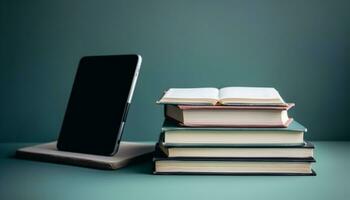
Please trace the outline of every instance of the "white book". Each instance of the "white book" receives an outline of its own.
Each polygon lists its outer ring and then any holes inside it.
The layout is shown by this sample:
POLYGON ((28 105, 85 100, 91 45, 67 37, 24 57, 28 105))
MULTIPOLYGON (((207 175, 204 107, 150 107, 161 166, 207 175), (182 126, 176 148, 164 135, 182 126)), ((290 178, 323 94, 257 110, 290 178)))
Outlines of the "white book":
POLYGON ((219 89, 215 88, 206 88, 172 88, 165 92, 164 96, 157 103, 170 104, 191 104, 214 105, 232 105, 243 104, 266 105, 285 105, 286 103, 282 98, 279 93, 275 88, 265 87, 227 87, 219 89))

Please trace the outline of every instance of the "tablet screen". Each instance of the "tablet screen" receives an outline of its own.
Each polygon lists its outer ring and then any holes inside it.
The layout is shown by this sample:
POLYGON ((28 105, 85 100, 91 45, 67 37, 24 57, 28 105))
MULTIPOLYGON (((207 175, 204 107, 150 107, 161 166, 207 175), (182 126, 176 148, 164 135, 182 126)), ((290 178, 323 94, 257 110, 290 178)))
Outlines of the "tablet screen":
POLYGON ((68 104, 62 126, 57 147, 61 150, 86 153, 106 155, 111 155, 117 148, 122 132, 124 123, 136 81, 141 60, 138 55, 120 55, 118 56, 91 56, 82 58, 79 64, 68 104))

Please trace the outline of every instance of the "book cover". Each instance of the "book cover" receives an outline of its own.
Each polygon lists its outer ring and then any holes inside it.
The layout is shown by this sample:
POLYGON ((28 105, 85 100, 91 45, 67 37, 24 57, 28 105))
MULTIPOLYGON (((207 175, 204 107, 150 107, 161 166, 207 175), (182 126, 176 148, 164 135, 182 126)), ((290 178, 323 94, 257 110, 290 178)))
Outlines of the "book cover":
POLYGON ((314 176, 316 175, 315 171, 311 169, 311 171, 307 173, 283 172, 263 172, 265 171, 257 172, 246 172, 242 171, 238 172, 232 172, 220 171, 219 167, 217 172, 208 172, 197 170, 199 171, 190 171, 192 172, 177 170, 179 171, 156 171, 156 162, 167 161, 171 161, 178 162, 176 161, 185 162, 193 162, 193 161, 204 164, 209 161, 210 162, 218 162, 218 164, 221 162, 249 162, 254 163, 258 162, 275 164, 273 163, 303 163, 310 164, 316 162, 314 158, 206 158, 190 157, 178 158, 172 157, 168 157, 160 150, 158 145, 157 145, 153 160, 154 164, 154 174, 159 175, 269 175, 276 176, 280 175, 287 176, 314 176))
POLYGON ((288 131, 303 132, 307 132, 307 129, 302 125, 298 122, 294 120, 290 123, 288 127, 278 127, 274 128, 268 127, 261 128, 253 127, 190 127, 180 126, 177 122, 169 120, 165 120, 162 127, 162 132, 170 131, 183 130, 192 130, 190 131, 196 130, 201 131, 199 130, 227 131, 283 131, 290 132, 288 131))

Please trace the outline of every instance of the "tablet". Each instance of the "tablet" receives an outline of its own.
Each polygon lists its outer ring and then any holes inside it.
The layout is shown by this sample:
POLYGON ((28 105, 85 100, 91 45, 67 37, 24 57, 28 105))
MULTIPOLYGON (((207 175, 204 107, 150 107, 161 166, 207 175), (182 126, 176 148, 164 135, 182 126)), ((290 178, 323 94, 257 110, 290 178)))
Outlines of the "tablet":
POLYGON ((117 152, 127 115, 131 102, 138 76, 141 64, 141 56, 137 55, 112 55, 110 56, 90 56, 84 57, 80 60, 62 125, 57 144, 59 150, 74 152, 103 155, 113 155, 117 152))

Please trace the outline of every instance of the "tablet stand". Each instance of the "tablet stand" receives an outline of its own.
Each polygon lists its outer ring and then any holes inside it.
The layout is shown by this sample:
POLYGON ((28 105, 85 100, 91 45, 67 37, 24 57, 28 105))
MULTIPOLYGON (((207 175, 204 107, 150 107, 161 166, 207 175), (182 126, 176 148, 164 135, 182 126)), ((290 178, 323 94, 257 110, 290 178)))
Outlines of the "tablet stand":
POLYGON ((147 158, 151 158, 152 154, 154 150, 154 143, 146 142, 120 142, 119 151, 113 156, 104 156, 70 152, 61 151, 56 148, 57 141, 54 142, 46 143, 28 147, 21 148, 16 151, 16 157, 20 158, 36 160, 48 162, 60 163, 100 169, 118 169, 124 167, 133 162, 147 158))

